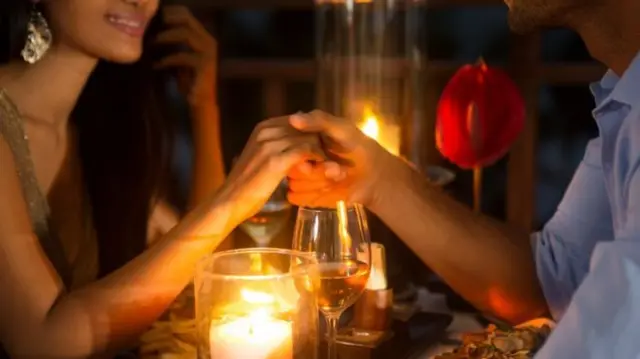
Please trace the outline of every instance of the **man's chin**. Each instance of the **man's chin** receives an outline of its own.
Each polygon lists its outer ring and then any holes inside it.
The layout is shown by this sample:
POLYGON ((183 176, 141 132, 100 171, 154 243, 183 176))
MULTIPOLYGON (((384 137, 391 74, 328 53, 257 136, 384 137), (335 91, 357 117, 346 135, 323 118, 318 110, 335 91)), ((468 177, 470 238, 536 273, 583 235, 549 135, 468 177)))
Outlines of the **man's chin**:
POLYGON ((534 33, 539 30, 540 26, 535 22, 520 15, 516 13, 511 9, 508 14, 508 24, 511 31, 516 34, 521 35, 526 35, 534 33))

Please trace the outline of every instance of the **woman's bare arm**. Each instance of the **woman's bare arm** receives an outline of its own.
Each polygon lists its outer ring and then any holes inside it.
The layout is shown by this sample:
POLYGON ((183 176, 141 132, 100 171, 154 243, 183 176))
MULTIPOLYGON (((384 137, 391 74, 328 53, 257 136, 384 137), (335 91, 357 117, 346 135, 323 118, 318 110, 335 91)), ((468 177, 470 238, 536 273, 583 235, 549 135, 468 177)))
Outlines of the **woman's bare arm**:
MULTIPOLYGON (((205 102, 198 106, 191 107, 192 127, 194 150, 194 164, 192 176, 192 181, 188 204, 188 208, 193 208, 210 196, 220 190, 226 179, 221 139, 219 109, 213 98, 212 102, 205 102)), ((217 250, 225 250, 233 248, 233 238, 230 236, 218 246, 217 250)))
POLYGON ((288 125, 288 117, 266 120, 257 126, 224 188, 194 209, 175 227, 148 250, 109 276, 80 290, 65 293, 62 283, 32 232, 11 152, 6 143, 0 137, 0 267, 0 340, 12 358, 83 358, 123 348, 153 323, 192 278, 196 263, 203 256, 213 251, 237 224, 259 210, 292 166, 306 160, 323 158, 318 136, 302 134, 288 125))
POLYGON ((213 103, 205 103, 200 106, 192 108, 191 113, 193 130, 194 158, 194 167, 192 177, 192 184, 189 199, 189 208, 193 208, 205 198, 216 192, 223 184, 226 178, 222 153, 219 112, 217 105, 213 103))
POLYGON ((230 221, 227 200, 220 197, 200 206, 146 252, 106 278, 77 291, 66 293, 62 282, 46 256, 33 232, 10 150, 5 142, 0 138, 0 237, 0 287, 2 291, 0 298, 0 340, 13 358, 80 358, 126 346, 128 340, 137 336, 162 313, 191 278, 197 260, 214 249, 235 225, 230 221))

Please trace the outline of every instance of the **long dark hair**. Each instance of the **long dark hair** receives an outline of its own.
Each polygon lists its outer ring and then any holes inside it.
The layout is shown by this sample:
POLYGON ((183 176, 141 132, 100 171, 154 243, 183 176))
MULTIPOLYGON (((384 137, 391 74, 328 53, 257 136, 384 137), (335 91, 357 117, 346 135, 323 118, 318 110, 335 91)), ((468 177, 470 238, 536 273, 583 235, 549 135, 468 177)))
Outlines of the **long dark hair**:
MULTIPOLYGON (((101 61, 91 75, 69 120, 76 128, 78 135, 80 158, 86 187, 92 208, 93 220, 99 243, 101 276, 110 273, 132 259, 144 250, 147 236, 147 226, 153 199, 162 194, 162 186, 169 171, 170 152, 174 127, 169 117, 168 104, 165 88, 166 73, 154 71, 151 64, 160 54, 147 46, 163 26, 158 15, 152 20, 145 38, 145 50, 141 59, 134 64, 124 65, 101 61)), ((20 52, 25 42, 27 25, 33 5, 29 0, 0 0, 0 64, 12 61, 21 61, 20 52)))

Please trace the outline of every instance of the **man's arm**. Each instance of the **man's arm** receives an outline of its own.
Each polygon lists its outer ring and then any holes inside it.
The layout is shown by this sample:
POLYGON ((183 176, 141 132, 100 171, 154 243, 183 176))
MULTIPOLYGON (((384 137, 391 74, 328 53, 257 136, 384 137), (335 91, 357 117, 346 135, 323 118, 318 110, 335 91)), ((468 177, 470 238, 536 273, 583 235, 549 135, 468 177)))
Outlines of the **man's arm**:
POLYGON ((377 214, 437 273, 455 290, 480 309, 491 312, 509 321, 518 322, 544 313, 549 308, 555 320, 561 317, 575 292, 587 274, 593 249, 598 242, 611 240, 613 236, 611 213, 601 165, 601 139, 594 139, 588 145, 583 158, 555 214, 540 232, 534 234, 530 242, 528 234, 516 231, 488 217, 476 214, 429 185, 421 175, 407 167, 389 173, 400 173, 400 181, 381 181, 380 195, 371 208, 377 214), (408 217, 406 213, 418 214, 408 217))
POLYGON ((455 290, 480 309, 494 314, 506 320, 517 322, 548 312, 545 297, 553 314, 559 317, 588 271, 588 262, 593 248, 598 241, 611 239, 613 235, 611 216, 600 160, 601 147, 598 139, 591 142, 556 214, 540 233, 534 236, 533 249, 528 234, 512 229, 487 217, 476 214, 430 185, 423 176, 368 138, 350 122, 318 111, 307 114, 296 114, 289 119, 293 126, 304 132, 319 133, 325 138, 325 150, 336 158, 337 163, 324 163, 320 166, 302 166, 289 172, 289 200, 298 205, 309 206, 331 206, 341 200, 364 204, 381 218, 420 258, 455 290))
POLYGON ((548 310, 538 282, 528 234, 514 230, 485 216, 476 214, 429 184, 423 176, 406 165, 402 164, 392 172, 399 176, 400 181, 387 181, 379 189, 380 193, 370 207, 429 267, 441 276, 456 291, 480 310, 493 313, 503 319, 516 323, 544 314, 548 310))

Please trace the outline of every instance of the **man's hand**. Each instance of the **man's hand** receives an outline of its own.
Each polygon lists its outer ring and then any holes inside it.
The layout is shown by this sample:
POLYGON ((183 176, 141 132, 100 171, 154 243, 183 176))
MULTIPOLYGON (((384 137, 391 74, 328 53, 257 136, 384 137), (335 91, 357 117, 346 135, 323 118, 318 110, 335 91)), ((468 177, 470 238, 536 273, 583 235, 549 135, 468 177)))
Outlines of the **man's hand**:
POLYGON ((376 142, 362 133, 353 123, 320 111, 314 111, 307 114, 297 114, 290 117, 290 124, 301 132, 319 133, 325 154, 332 160, 315 163, 303 163, 293 168, 289 173, 289 201, 297 205, 309 207, 334 207, 337 201, 345 201, 349 203, 359 203, 369 207, 376 201, 382 187, 396 181, 394 175, 407 164, 389 153, 376 142))
POLYGON ((483 312, 491 313, 500 318, 515 323, 540 315, 547 309, 537 279, 528 234, 513 230, 489 218, 475 214, 467 207, 457 202, 433 186, 417 171, 366 136, 348 121, 317 111, 304 115, 295 115, 290 118, 291 125, 302 132, 319 134, 322 147, 330 161, 317 162, 313 165, 299 163, 289 171, 290 200, 297 205, 331 207, 339 200, 363 204, 373 212, 411 248, 425 264, 441 277, 457 292, 483 312))

